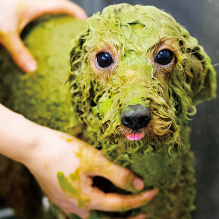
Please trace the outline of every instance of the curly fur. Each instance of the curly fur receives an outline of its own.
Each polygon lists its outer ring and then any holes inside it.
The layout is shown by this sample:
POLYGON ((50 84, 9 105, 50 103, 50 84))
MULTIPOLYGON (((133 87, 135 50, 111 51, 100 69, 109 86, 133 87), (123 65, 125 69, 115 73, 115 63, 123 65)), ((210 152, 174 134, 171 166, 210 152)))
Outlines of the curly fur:
MULTIPOLYGON (((194 208, 195 191, 194 187, 195 179, 192 164, 193 155, 190 150, 188 116, 195 114, 197 105, 216 96, 216 74, 211 64, 210 59, 206 54, 195 38, 191 37, 187 30, 179 24, 168 14, 151 6, 133 6, 126 4, 111 5, 104 9, 102 14, 98 13, 89 18, 87 29, 72 42, 72 50, 70 54, 70 61, 71 73, 69 78, 73 109, 74 113, 75 125, 78 134, 88 141, 93 146, 101 150, 106 157, 117 164, 128 168, 144 179, 145 190, 158 187, 160 191, 159 195, 146 206, 126 213, 114 214, 106 213, 112 217, 119 216, 123 217, 140 213, 144 213, 150 218, 163 219, 190 218, 190 213, 194 208), (127 106, 139 104, 150 108, 151 118, 149 125, 137 131, 146 135, 141 141, 131 142, 124 137, 128 133, 133 133, 133 130, 122 125, 121 118, 121 113, 127 106), (158 65, 154 60, 161 49, 170 49, 174 55, 174 61, 167 66, 158 65), (96 55, 101 52, 107 52, 113 57, 114 63, 108 69, 99 68, 96 62, 96 55)), ((108 192, 113 191, 113 186, 104 189, 108 192)))

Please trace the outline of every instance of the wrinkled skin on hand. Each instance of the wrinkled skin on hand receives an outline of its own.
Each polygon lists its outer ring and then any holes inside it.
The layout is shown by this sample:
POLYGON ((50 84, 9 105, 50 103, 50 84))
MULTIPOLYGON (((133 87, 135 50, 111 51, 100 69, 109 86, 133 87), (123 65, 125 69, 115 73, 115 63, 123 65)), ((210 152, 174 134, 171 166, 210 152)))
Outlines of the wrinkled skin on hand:
POLYGON ((6 47, 11 54, 16 64, 24 71, 28 72, 32 72, 36 70, 37 64, 33 57, 24 45, 19 35, 23 29, 28 23, 44 14, 57 14, 64 13, 86 20, 87 16, 83 9, 77 5, 66 0, 12 0, 1 0, 0 5, 0 44, 6 47))
MULTIPOLYGON (((46 129, 42 135, 46 137, 33 153, 35 155, 31 160, 27 160, 25 164, 27 165, 38 181, 41 187, 46 193, 53 203, 57 205, 68 215, 73 213, 83 218, 88 218, 91 210, 112 211, 124 211, 144 205, 149 201, 157 194, 158 190, 156 189, 148 192, 138 193, 143 187, 142 181, 134 176, 129 170, 126 170, 108 161, 98 150, 83 142, 69 135, 60 132, 56 132, 49 129, 46 129), (111 180, 116 186, 137 194, 127 195, 121 195, 110 193, 106 194, 93 185, 92 179, 96 176, 100 176, 111 180), (41 159, 34 159, 37 155, 41 159)), ((135 218, 142 218, 142 214, 135 218)))

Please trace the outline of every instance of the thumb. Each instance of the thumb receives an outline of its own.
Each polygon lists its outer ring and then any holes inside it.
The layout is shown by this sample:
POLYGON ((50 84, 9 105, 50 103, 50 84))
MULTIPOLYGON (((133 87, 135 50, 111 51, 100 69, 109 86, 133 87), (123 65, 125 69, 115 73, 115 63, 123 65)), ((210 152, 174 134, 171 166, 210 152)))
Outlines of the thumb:
POLYGON ((25 72, 33 72, 36 70, 37 66, 37 64, 35 60, 31 54, 25 46, 19 36, 16 32, 12 32, 5 34, 4 38, 1 40, 3 45, 4 45, 11 55, 16 64, 25 72))
POLYGON ((144 185, 143 181, 135 176, 130 170, 124 168, 114 164, 106 159, 103 155, 99 153, 98 155, 99 155, 97 159, 97 156, 95 161, 93 164, 94 166, 98 166, 100 167, 96 170, 94 175, 98 175, 103 177, 109 180, 113 183, 120 188, 124 189, 128 191, 133 192, 139 191, 143 189, 144 185))
POLYGON ((105 167, 106 168, 104 172, 103 171, 102 176, 106 178, 116 185, 117 186, 128 191, 133 192, 139 191, 143 189, 144 185, 143 181, 135 176, 130 170, 126 169, 111 163, 112 164, 105 167))

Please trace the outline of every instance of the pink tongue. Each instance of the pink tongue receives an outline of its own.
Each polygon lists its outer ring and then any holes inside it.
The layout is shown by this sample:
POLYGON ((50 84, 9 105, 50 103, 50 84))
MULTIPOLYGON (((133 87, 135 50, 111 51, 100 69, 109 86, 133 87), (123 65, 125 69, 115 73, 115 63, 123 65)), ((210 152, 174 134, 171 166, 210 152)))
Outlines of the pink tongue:
POLYGON ((126 134, 126 138, 131 141, 137 141, 142 139, 145 135, 144 133, 136 133, 132 134, 126 134))

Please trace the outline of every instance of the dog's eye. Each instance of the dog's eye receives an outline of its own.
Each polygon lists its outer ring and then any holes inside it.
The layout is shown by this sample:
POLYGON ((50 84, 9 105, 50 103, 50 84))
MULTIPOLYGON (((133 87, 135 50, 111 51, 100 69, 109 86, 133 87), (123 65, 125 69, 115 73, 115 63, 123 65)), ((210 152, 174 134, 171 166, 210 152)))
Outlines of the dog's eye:
POLYGON ((109 53, 105 52, 101 52, 96 55, 96 60, 98 67, 102 68, 106 68, 112 65, 114 62, 112 57, 109 53))
POLYGON ((172 51, 167 49, 163 49, 165 50, 161 50, 158 54, 155 59, 155 62, 161 65, 165 65, 169 64, 172 60, 174 56, 172 51))

